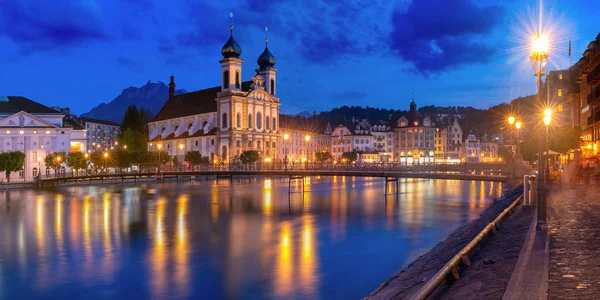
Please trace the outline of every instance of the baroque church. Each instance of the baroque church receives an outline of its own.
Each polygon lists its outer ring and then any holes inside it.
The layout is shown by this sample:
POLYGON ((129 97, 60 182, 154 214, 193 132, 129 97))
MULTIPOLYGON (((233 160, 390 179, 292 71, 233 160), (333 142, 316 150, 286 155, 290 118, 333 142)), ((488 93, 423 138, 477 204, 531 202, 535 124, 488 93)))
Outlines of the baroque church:
POLYGON ((164 151, 170 155, 175 155, 182 160, 186 152, 199 151, 202 155, 210 158, 211 162, 227 162, 244 151, 249 150, 258 150, 262 157, 278 159, 279 121, 280 101, 277 97, 277 71, 274 67, 276 60, 268 48, 268 38, 264 50, 257 60, 258 68, 250 81, 242 81, 242 68, 244 61, 241 57, 242 49, 233 37, 233 26, 231 26, 229 38, 221 50, 222 58, 219 62, 221 66, 221 85, 183 94, 175 95, 175 85, 174 76, 170 77, 168 100, 153 120, 149 121, 149 142, 148 147, 150 151, 164 151))

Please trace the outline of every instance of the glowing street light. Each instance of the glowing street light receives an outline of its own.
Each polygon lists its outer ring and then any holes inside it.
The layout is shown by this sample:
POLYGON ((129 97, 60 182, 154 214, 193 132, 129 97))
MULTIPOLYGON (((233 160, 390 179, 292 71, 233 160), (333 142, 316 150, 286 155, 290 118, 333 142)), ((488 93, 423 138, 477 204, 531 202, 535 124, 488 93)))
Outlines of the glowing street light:
POLYGON ((511 126, 512 125, 515 123, 515 117, 511 116, 509 116, 508 118, 508 122, 511 126))
POLYGON ((162 148, 162 144, 158 144, 157 146, 158 150, 161 150, 162 148))
POLYGON ((181 142, 178 146, 180 150, 183 150, 184 148, 184 146, 181 142))
POLYGON ((548 39, 543 35, 536 35, 532 42, 532 52, 535 53, 547 53, 549 50, 548 44, 549 46, 548 39))
POLYGON ((516 129, 520 129, 522 127, 522 123, 519 121, 518 120, 515 124, 516 129))
POLYGON ((287 134, 283 134, 285 135, 283 136, 285 141, 289 140, 289 134, 285 133, 287 134))
POLYGON ((311 137, 308 135, 305 136, 305 141, 308 142, 310 141, 311 137))

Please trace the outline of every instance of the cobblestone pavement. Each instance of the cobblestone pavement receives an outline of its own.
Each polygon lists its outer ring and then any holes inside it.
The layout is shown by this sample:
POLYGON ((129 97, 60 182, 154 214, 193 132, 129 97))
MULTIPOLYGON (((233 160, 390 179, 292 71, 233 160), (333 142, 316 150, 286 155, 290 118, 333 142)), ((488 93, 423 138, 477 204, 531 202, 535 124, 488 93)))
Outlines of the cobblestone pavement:
MULTIPOLYGON (((533 217, 533 209, 524 207, 521 211, 511 216, 507 216, 501 223, 501 228, 497 234, 493 234, 482 244, 481 248, 475 249, 474 254, 471 258, 472 264, 461 273, 461 279, 455 283, 440 289, 445 291, 434 298, 455 299, 501 299, 509 281, 527 232, 528 227, 533 217), (492 264, 483 264, 485 259, 495 262, 492 264)), ((388 280, 366 298, 368 299, 407 299, 412 295, 423 285, 424 279, 429 279, 444 266, 446 262, 471 241, 476 234, 517 198, 518 194, 509 197, 505 200, 498 201, 484 212, 479 219, 463 226, 433 248, 427 253, 421 256, 402 271, 388 280)), ((518 190, 522 193, 522 188, 518 190)))
POLYGON ((548 299, 600 299, 600 180, 591 180, 557 186, 548 193, 548 215, 550 238, 550 257, 548 291, 548 299))

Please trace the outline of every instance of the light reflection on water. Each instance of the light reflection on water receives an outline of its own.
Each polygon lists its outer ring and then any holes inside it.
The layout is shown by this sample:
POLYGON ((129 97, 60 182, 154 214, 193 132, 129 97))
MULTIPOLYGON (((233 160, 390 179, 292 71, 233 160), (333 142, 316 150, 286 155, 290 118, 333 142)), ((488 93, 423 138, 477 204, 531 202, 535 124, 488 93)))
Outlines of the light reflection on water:
POLYGON ((394 193, 397 186, 387 182, 391 195, 384 195, 385 181, 377 178, 317 177, 292 180, 288 191, 288 178, 268 178, 245 178, 234 180, 233 186, 226 180, 206 180, 182 184, 152 184, 138 187, 124 186, 69 187, 46 190, 15 190, 0 193, 0 298, 69 298, 84 293, 91 298, 123 297, 160 299, 167 298, 354 298, 362 297, 459 226, 477 217, 502 191, 502 183, 419 179, 401 179, 398 186, 398 197, 394 193))

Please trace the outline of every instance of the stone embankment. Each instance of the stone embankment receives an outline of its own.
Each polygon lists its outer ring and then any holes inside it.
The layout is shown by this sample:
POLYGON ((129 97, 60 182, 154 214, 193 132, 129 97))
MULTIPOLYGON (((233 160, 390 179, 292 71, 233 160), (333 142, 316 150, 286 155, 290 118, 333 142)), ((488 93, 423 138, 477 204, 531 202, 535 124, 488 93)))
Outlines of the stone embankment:
MULTIPOLYGON (((534 214, 533 208, 518 206, 515 214, 506 216, 500 223, 500 228, 497 234, 491 234, 471 252, 471 265, 460 272, 460 279, 452 283, 446 283, 435 291, 434 298, 453 299, 501 299, 507 287, 534 214)), ((484 211, 479 218, 462 226, 425 254, 421 256, 397 274, 390 278, 364 299, 408 299, 420 289, 426 281, 433 277, 447 262, 470 242, 477 234, 523 193, 521 185, 502 198, 495 201, 493 205, 484 211)))

